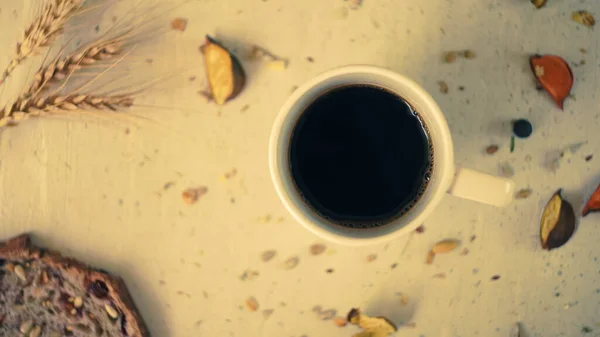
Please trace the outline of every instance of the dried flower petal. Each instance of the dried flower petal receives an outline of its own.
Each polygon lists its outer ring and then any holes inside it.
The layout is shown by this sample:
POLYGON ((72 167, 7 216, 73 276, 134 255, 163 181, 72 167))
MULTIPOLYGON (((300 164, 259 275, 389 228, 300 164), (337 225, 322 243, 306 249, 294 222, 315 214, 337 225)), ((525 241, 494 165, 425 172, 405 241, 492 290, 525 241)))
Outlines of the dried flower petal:
POLYGON ((561 57, 553 55, 535 55, 530 58, 530 66, 538 81, 553 99, 557 106, 562 110, 564 101, 569 95, 574 82, 574 78, 571 69, 566 61, 561 57))
POLYGON ((591 212, 595 212, 600 211, 600 186, 599 184, 597 188, 587 201, 582 213, 582 217, 587 215, 591 212))
POLYGON ((558 190, 548 202, 544 209, 541 220, 540 229, 540 237, 542 248, 549 250, 560 247, 566 243, 570 239, 574 232, 575 228, 575 216, 573 208, 570 203, 563 199, 561 195, 561 190, 558 190))
POLYGON ((522 189, 518 191, 515 196, 515 199, 525 199, 529 197, 532 193, 532 190, 530 189, 522 189))
POLYGON ((595 20, 592 14, 591 15, 588 11, 582 10, 583 11, 579 11, 573 12, 572 17, 573 20, 585 26, 589 27, 593 27, 595 24, 595 20))
POLYGON ((538 9, 546 5, 547 1, 548 0, 531 0, 531 3, 538 9))

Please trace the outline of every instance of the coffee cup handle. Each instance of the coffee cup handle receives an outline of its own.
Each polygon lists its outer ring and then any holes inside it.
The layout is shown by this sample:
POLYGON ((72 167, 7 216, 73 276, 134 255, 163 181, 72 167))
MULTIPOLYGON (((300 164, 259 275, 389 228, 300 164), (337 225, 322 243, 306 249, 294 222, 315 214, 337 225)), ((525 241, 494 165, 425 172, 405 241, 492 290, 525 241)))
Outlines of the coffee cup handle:
POLYGON ((456 169, 453 183, 448 191, 449 194, 459 197, 499 207, 504 207, 512 202, 515 188, 512 180, 479 172, 471 169, 458 167, 456 169))

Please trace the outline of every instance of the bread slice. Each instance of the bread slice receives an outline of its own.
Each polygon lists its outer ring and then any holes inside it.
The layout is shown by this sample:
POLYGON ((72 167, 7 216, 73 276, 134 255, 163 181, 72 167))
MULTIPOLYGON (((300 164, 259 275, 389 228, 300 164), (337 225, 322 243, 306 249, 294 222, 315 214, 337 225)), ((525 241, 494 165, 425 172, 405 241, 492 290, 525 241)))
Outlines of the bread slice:
POLYGON ((150 335, 141 318, 122 279, 86 265, 71 258, 62 257, 59 253, 46 250, 33 246, 28 235, 22 235, 0 243, 0 336, 14 337, 61 337, 65 336, 82 337, 146 337, 150 335))

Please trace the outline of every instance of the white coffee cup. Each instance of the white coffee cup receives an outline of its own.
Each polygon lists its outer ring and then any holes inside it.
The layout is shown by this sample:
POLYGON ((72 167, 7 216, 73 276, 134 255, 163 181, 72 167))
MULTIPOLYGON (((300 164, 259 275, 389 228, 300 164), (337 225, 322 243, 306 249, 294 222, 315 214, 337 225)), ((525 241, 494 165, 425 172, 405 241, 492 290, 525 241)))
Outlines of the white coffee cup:
POLYGON ((380 67, 361 65, 353 65, 333 69, 321 74, 298 88, 284 104, 274 123, 269 143, 269 161, 270 171, 275 188, 282 202, 295 219, 308 229, 325 239, 344 244, 357 245, 384 242, 410 232, 422 224, 440 202, 446 193, 463 198, 501 207, 508 205, 513 199, 514 183, 508 179, 489 175, 465 168, 455 168, 452 140, 445 117, 432 97, 415 82, 392 71, 380 67), (298 191, 291 176, 289 157, 289 143, 294 126, 307 106, 324 93, 334 88, 351 84, 368 84, 384 88, 397 94, 405 100, 418 112, 428 128, 431 141, 433 145, 434 165, 429 184, 424 193, 414 207, 400 217, 380 227, 364 229, 351 228, 338 225, 321 216, 308 206, 298 191))

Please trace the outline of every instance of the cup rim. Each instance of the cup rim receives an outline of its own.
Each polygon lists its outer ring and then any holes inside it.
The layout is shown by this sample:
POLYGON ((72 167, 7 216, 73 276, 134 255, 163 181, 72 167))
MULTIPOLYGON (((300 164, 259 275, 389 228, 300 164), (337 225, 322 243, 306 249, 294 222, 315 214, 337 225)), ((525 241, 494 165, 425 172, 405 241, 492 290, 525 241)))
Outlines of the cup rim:
POLYGON ((454 165, 452 143, 449 129, 445 119, 439 107, 432 97, 414 81, 385 68, 369 65, 349 65, 331 69, 320 74, 306 82, 293 92, 281 108, 273 124, 269 141, 269 166, 271 177, 277 193, 284 206, 301 225, 317 235, 327 240, 347 245, 359 246, 386 242, 410 232, 417 228, 442 199, 451 183, 454 173, 454 165), (314 218, 305 210, 290 198, 288 188, 284 187, 281 171, 279 154, 282 130, 291 113, 299 116, 302 111, 292 111, 296 104, 312 89, 332 78, 344 75, 366 73, 388 78, 409 88, 413 92, 413 96, 418 95, 428 107, 428 114, 433 114, 439 120, 436 125, 441 137, 444 141, 435 147, 436 151, 441 151, 445 163, 436 173, 436 179, 440 179, 438 191, 434 191, 428 202, 411 222, 382 235, 365 237, 354 237, 342 235, 326 229, 315 223, 314 218))

